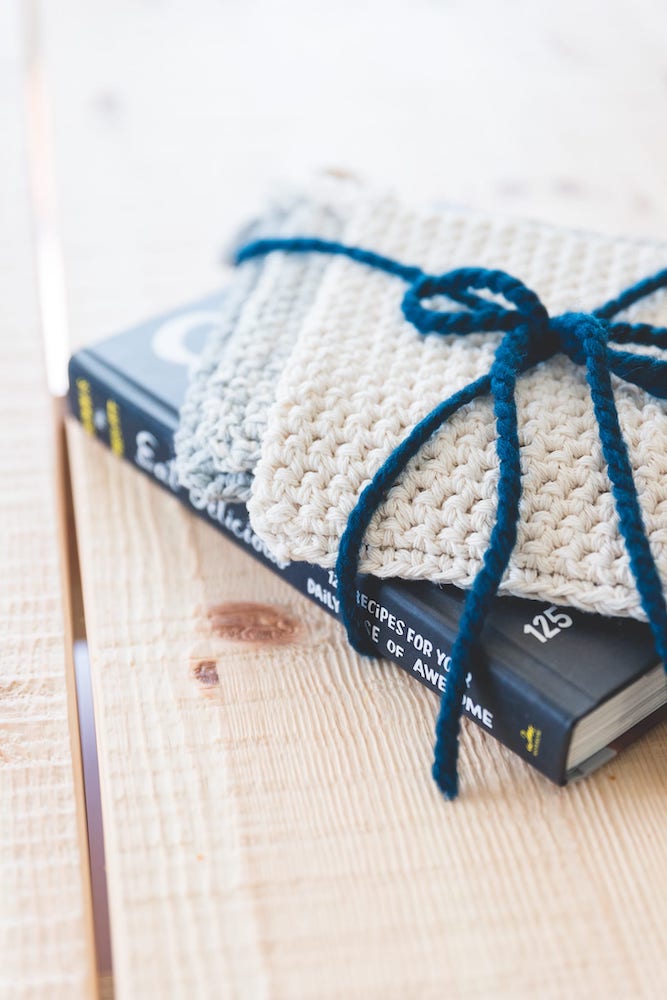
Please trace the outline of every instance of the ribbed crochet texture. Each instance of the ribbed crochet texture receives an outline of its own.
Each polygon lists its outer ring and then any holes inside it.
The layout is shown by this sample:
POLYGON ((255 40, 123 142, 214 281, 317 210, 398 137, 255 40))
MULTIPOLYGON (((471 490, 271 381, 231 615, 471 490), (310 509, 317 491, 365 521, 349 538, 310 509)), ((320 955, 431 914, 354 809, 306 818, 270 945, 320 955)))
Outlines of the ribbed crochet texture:
POLYGON ((476 643, 516 542, 521 490, 520 449, 515 398, 517 377, 560 351, 578 365, 585 366, 599 432, 623 536, 642 605, 652 628, 658 656, 667 663, 667 613, 661 583, 644 529, 630 462, 618 419, 611 382, 611 372, 663 399, 667 397, 667 362, 607 347, 610 342, 666 346, 667 328, 610 321, 616 313, 667 284, 667 269, 638 283, 592 313, 570 312, 551 318, 536 294, 504 271, 466 267, 434 277, 365 249, 317 239, 259 240, 244 246, 237 257, 241 261, 279 250, 302 253, 318 252, 342 256, 412 282, 401 303, 404 316, 423 334, 433 333, 465 335, 484 330, 507 330, 497 348, 489 374, 457 392, 428 415, 389 456, 359 498, 341 539, 336 566, 342 615, 351 643, 362 653, 374 652, 356 616, 355 589, 361 545, 372 517, 403 470, 437 428, 462 407, 487 392, 494 399, 499 467, 497 515, 483 563, 465 602, 437 724, 433 776, 447 798, 458 794, 457 755, 462 696, 476 643), (426 310, 421 300, 443 294, 463 310, 426 310), (480 290, 500 297, 510 308, 475 294, 480 290))

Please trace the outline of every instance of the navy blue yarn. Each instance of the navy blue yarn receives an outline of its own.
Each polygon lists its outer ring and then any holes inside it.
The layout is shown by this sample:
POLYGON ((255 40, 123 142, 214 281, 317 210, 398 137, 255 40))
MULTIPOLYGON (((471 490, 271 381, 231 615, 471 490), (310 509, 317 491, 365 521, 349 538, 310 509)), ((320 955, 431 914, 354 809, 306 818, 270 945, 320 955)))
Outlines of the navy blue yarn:
POLYGON ((619 521, 641 603, 651 627, 658 656, 667 665, 667 608, 659 575, 649 546, 626 445, 622 435, 612 388, 611 373, 661 398, 667 399, 667 362, 649 356, 613 349, 609 343, 667 346, 667 329, 644 323, 611 322, 618 313, 667 285, 667 268, 635 284, 591 313, 569 312, 551 318, 537 295, 520 281, 502 271, 479 268, 461 268, 436 276, 365 249, 316 238, 278 238, 253 241, 237 251, 237 263, 275 251, 339 254, 405 280, 409 285, 402 302, 403 315, 419 332, 462 335, 485 331, 504 332, 488 374, 474 381, 434 408, 396 447, 361 494, 340 541, 337 568, 341 616, 354 649, 371 656, 375 653, 356 614, 356 581, 364 538, 372 517, 403 470, 428 439, 454 413, 477 398, 491 393, 494 403, 499 464, 497 516, 483 562, 464 604, 436 727, 433 776, 447 798, 454 798, 458 791, 457 758, 465 679, 475 654, 477 641, 516 542, 521 492, 520 452, 515 397, 516 380, 522 373, 562 351, 577 365, 584 364, 619 521), (429 309, 423 302, 435 296, 444 296, 463 308, 452 310, 429 309))

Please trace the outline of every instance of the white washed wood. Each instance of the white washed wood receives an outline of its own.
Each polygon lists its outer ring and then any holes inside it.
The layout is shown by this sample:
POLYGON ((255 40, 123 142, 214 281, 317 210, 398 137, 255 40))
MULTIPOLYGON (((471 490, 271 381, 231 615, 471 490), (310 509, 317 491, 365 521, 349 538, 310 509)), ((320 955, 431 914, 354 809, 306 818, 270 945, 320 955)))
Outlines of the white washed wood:
MULTIPOLYGON (((428 776, 435 700, 396 668, 359 660, 347 650, 337 627, 73 428, 70 437, 98 720, 117 994, 121 996, 355 997, 659 995, 667 977, 662 919, 667 870, 664 726, 612 766, 578 787, 559 792, 472 727, 466 727, 462 766, 465 797, 451 807, 439 801, 428 776), (227 643, 212 635, 206 608, 237 600, 277 603, 310 622, 308 640, 271 649, 227 643), (193 662, 216 660, 220 684, 204 688, 192 673, 193 662)), ((471 202, 572 224, 658 237, 667 230, 667 182, 662 170, 666 100, 662 54, 667 21, 657 0, 632 7, 620 3, 413 4, 341 4, 325 24, 307 4, 87 4, 68 0, 43 9, 55 119, 62 212, 74 342, 85 342, 214 286, 217 251, 275 173, 293 173, 304 164, 341 162, 397 183, 405 192, 471 202)))
POLYGON ((0 634, 2 641, 0 681, 0 995, 4 999, 74 997, 91 996, 92 951, 88 947, 85 893, 77 823, 77 809, 68 720, 64 627, 56 520, 53 413, 43 374, 29 212, 23 106, 23 72, 18 2, 0 3, 0 241, 0 549, 0 634))
POLYGON ((325 13, 307 0, 236 2, 136 3, 131 0, 63 0, 53 5, 42 1, 55 129, 73 335, 78 342, 134 323, 137 318, 211 288, 220 277, 219 258, 235 226, 255 211, 269 183, 322 166, 346 167, 397 187, 408 197, 442 199, 533 216, 567 225, 664 238, 667 222, 663 121, 667 92, 663 55, 667 45, 667 25, 661 0, 564 0, 516 0, 510 5, 488 0, 443 4, 397 0, 343 0, 325 13))

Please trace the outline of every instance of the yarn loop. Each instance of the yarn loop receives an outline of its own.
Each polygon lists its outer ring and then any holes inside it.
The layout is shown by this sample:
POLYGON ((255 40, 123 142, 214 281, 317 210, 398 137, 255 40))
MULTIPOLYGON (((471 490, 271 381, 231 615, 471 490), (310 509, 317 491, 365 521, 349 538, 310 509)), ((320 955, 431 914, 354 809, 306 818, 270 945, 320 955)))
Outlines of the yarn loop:
POLYGON ((470 267, 456 269, 437 276, 362 248, 308 237, 260 240, 245 245, 237 252, 237 263, 272 252, 317 252, 342 255, 408 282, 402 305, 403 315, 422 334, 459 335, 503 331, 490 371, 443 401, 421 420, 394 449, 359 496, 340 541, 336 566, 341 615, 351 643, 361 654, 376 654, 356 613, 356 579, 365 534, 373 516, 405 468, 433 433, 463 406, 486 394, 493 397, 499 470, 496 519, 484 560, 464 603, 436 726, 433 775, 445 797, 454 798, 458 791, 458 740, 466 675, 472 666, 485 620, 516 544, 521 492, 521 472, 515 389, 520 375, 562 352, 578 366, 584 365, 619 523, 642 607, 652 630, 656 650, 663 663, 667 663, 667 609, 663 589, 647 538, 627 447, 623 438, 613 393, 612 374, 662 399, 667 399, 667 362, 649 355, 615 349, 611 344, 631 344, 667 348, 667 328, 613 320, 618 314, 667 285, 667 269, 640 281, 592 312, 567 312, 551 318, 537 294, 518 279, 500 270, 470 267), (429 308, 427 300, 444 297, 452 303, 452 309, 429 308))

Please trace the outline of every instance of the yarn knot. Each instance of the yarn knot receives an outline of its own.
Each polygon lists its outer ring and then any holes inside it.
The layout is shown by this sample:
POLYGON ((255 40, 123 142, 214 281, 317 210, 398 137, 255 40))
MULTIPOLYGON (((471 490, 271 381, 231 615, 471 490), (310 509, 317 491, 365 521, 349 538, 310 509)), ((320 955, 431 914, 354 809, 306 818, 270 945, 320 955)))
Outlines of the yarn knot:
POLYGON ((356 580, 364 536, 372 518, 403 471, 427 441, 460 408, 487 394, 493 396, 499 470, 496 518, 482 564, 465 601, 447 675, 436 728, 433 775, 446 798, 454 798, 458 790, 457 762, 459 729, 466 675, 472 667, 478 639, 516 542, 521 492, 521 468, 515 390, 520 375, 562 351, 578 366, 584 365, 619 523, 642 606, 651 627, 658 656, 667 665, 667 609, 659 576, 647 539, 628 452, 622 434, 612 388, 612 374, 662 399, 667 399, 667 362, 641 352, 619 350, 617 345, 629 344, 667 348, 667 328, 614 320, 619 313, 667 285, 667 268, 637 283, 592 312, 567 312, 552 318, 535 292, 505 271, 464 267, 436 276, 366 249, 310 237, 257 240, 238 250, 237 263, 275 251, 339 254, 403 280, 409 285, 401 303, 404 317, 422 334, 460 335, 503 331, 490 371, 437 405, 399 443, 361 493, 340 541, 336 566, 341 614, 352 646, 363 654, 376 654, 356 613, 356 580), (445 298, 453 308, 430 308, 428 302, 445 298))
POLYGON ((601 344, 605 344, 607 337, 607 325, 592 314, 581 312, 566 312, 550 319, 549 330, 553 346, 553 353, 563 352, 577 365, 585 365, 587 357, 586 344, 586 339, 595 338, 601 344))

